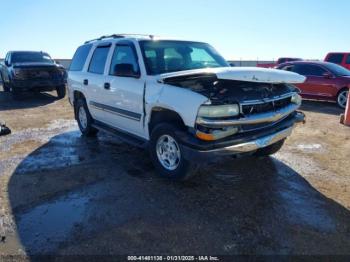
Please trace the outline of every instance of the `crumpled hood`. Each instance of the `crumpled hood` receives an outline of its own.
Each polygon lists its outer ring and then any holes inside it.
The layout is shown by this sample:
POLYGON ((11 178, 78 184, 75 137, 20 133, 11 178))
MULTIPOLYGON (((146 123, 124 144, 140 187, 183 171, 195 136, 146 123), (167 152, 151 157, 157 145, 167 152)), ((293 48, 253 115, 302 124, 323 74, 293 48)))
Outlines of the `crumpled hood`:
POLYGON ((176 72, 173 73, 161 74, 159 80, 162 81, 177 77, 195 76, 215 74, 218 79, 227 80, 244 81, 249 82, 268 83, 272 83, 276 84, 285 83, 295 84, 302 83, 306 80, 306 77, 295 73, 282 70, 261 68, 253 67, 222 67, 220 68, 208 68, 192 70, 176 72))

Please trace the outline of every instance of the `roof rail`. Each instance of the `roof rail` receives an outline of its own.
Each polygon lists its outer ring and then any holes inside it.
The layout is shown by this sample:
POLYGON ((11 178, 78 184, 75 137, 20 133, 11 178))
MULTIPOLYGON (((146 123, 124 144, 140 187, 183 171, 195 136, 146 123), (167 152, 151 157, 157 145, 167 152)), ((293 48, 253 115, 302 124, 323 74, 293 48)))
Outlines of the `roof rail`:
POLYGON ((123 38, 135 36, 136 37, 148 37, 152 39, 156 36, 152 35, 142 34, 111 34, 113 35, 108 35, 102 36, 98 38, 90 40, 85 42, 85 44, 90 43, 92 42, 101 40, 111 38, 113 39, 118 38, 123 38))

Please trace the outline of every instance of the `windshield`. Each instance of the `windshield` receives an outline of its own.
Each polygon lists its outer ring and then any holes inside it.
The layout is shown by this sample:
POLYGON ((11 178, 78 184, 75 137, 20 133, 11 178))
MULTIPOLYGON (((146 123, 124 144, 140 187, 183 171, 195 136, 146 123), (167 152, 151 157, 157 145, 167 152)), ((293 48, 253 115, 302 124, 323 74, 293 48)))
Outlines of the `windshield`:
POLYGON ((336 64, 331 63, 327 63, 326 67, 334 74, 338 76, 350 76, 350 71, 343 67, 336 64))
POLYGON ((166 41, 140 41, 140 44, 148 74, 153 75, 195 69, 221 67, 228 67, 229 65, 224 58, 219 55, 216 50, 209 45, 204 43, 179 41, 166 41))
POLYGON ((52 63, 52 59, 51 58, 47 53, 37 52, 16 52, 11 55, 11 63, 20 63, 37 62, 52 63))

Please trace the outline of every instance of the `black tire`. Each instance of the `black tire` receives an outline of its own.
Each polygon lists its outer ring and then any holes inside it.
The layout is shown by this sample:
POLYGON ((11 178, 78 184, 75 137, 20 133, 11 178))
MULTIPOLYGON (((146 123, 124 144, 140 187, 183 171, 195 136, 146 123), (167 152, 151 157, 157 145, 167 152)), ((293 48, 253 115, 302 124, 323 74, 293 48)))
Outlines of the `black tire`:
POLYGON ((337 101, 336 101, 338 106, 343 109, 347 108, 346 107, 346 102, 347 104, 346 99, 344 102, 344 96, 347 97, 348 97, 348 93, 346 93, 350 91, 349 90, 348 88, 344 88, 340 90, 337 96, 337 101))
POLYGON ((66 95, 66 89, 65 85, 60 85, 62 86, 57 86, 56 89, 58 99, 63 99, 66 95))
POLYGON ((11 130, 6 126, 2 124, 0 124, 0 136, 2 136, 6 135, 11 134, 11 130))
POLYGON ((264 148, 258 149, 255 153, 254 155, 259 157, 268 156, 272 155, 276 153, 281 149, 284 144, 285 140, 281 140, 281 141, 275 143, 271 145, 264 148))
POLYGON ((11 88, 10 88, 9 84, 5 83, 2 79, 3 89, 3 91, 6 92, 10 92, 11 88))
POLYGON ((179 128, 171 124, 166 123, 155 126, 151 134, 150 146, 149 148, 152 161, 156 169, 158 174, 162 177, 173 180, 179 181, 183 181, 188 180, 196 174, 198 169, 198 165, 194 164, 187 160, 183 156, 182 147, 176 134, 177 131, 180 131, 179 128), (176 168, 172 170, 164 166, 158 156, 157 152, 157 148, 158 140, 166 136, 172 138, 176 143, 172 145, 178 149, 179 155, 176 168))
POLYGON ((9 92, 9 89, 7 85, 4 80, 4 77, 3 79, 1 72, 0 75, 0 80, 2 84, 3 88, 4 93, 5 92, 9 92))
POLYGON ((24 97, 22 97, 23 93, 18 90, 18 89, 14 87, 10 84, 8 84, 9 91, 11 94, 13 100, 20 100, 24 97))
POLYGON ((81 132, 84 136, 94 136, 97 134, 98 130, 92 126, 93 122, 93 118, 92 118, 87 106, 85 99, 78 99, 75 103, 75 115, 79 128, 81 132), (86 116, 86 125, 84 124, 84 120, 81 119, 80 109, 81 110, 83 110, 85 112, 86 116))

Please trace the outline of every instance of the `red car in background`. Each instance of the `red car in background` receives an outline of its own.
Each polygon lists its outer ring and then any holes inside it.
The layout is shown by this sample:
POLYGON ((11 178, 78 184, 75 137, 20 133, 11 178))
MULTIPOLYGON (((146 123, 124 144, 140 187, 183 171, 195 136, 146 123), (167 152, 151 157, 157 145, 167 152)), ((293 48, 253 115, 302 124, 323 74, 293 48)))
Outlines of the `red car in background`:
POLYGON ((258 62, 257 67, 266 68, 273 68, 283 63, 295 61, 302 61, 302 59, 300 58, 295 58, 285 57, 281 57, 283 58, 279 58, 276 63, 259 63, 258 62))
POLYGON ((350 85, 350 71, 334 63, 321 62, 297 61, 295 62, 290 62, 279 65, 276 69, 291 71, 306 76, 306 80, 304 83, 295 85, 301 90, 302 97, 308 99, 312 99, 332 101, 336 102, 341 108, 346 108, 348 93, 350 85))
POLYGON ((343 52, 340 52, 336 53, 330 53, 326 56, 325 61, 328 62, 334 63, 344 67, 350 70, 350 53, 343 52))

